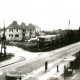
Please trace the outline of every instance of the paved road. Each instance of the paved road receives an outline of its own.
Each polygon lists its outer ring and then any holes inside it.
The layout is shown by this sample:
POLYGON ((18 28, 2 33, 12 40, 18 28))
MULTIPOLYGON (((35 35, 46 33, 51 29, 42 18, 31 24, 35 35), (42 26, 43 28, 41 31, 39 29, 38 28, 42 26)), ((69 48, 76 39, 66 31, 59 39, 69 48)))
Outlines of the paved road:
POLYGON ((71 79, 74 80, 80 80, 80 69, 79 72, 72 77, 71 79))
POLYGON ((33 59, 28 62, 27 60, 17 63, 11 65, 1 68, 0 67, 0 71, 1 71, 5 72, 9 70, 13 70, 16 69, 17 73, 18 71, 20 75, 20 70, 22 74, 26 74, 26 75, 35 70, 43 66, 44 66, 45 61, 49 61, 47 62, 52 63, 56 61, 62 61, 60 60, 70 56, 74 54, 80 50, 80 42, 77 43, 76 43, 72 45, 66 47, 51 51, 47 52, 45 52, 40 55, 34 59, 33 59))
POLYGON ((80 69, 75 70, 75 74, 74 72, 73 75, 69 78, 72 80, 80 80, 80 69))

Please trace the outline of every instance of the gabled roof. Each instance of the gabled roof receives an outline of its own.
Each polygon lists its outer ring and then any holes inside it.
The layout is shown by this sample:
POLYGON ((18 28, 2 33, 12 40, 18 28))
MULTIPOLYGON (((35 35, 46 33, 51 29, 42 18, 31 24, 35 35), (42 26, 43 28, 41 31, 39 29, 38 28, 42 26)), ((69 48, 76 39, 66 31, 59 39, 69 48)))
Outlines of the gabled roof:
POLYGON ((27 24, 29 25, 27 27, 26 25, 23 21, 21 25, 17 25, 19 24, 15 21, 14 21, 5 29, 19 29, 28 30, 32 30, 36 28, 35 25, 31 24, 27 24))
POLYGON ((30 30, 37 28, 34 26, 36 25, 30 24, 29 23, 27 27, 26 25, 23 21, 21 25, 22 27, 22 28, 30 30))
POLYGON ((31 24, 28 24, 29 29, 35 29, 35 25, 31 24))
POLYGON ((20 27, 16 21, 14 21, 6 28, 9 29, 23 29, 21 26, 20 27))
POLYGON ((27 27, 26 25, 23 21, 20 26, 24 29, 29 29, 28 25, 27 27))

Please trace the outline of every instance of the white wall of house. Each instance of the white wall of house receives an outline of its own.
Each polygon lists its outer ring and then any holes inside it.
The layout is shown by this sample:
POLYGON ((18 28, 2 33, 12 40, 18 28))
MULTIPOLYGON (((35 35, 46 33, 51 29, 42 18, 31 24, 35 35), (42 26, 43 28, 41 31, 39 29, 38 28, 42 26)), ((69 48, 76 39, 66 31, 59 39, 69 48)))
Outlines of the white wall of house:
MULTIPOLYGON (((36 30, 34 29, 29 30, 25 30, 24 32, 23 31, 22 29, 6 29, 5 33, 6 39, 7 40, 12 41, 10 40, 15 41, 13 40, 18 41, 19 41, 23 40, 23 32, 24 34, 25 34, 24 39, 26 40, 30 39, 30 35, 31 35, 31 39, 32 38, 36 37, 36 30), (30 34, 30 33, 31 33, 32 34, 30 34)), ((3 31, 1 31, 0 36, 3 36, 3 31)))
POLYGON ((30 30, 26 30, 25 33, 25 38, 26 40, 30 39, 30 30))
POLYGON ((31 38, 37 37, 36 36, 36 31, 37 30, 33 29, 31 31, 31 38))
POLYGON ((6 29, 6 30, 5 34, 6 32, 5 36, 6 34, 6 39, 9 40, 18 40, 18 41, 22 40, 23 35, 22 34, 23 30, 19 29, 6 29))

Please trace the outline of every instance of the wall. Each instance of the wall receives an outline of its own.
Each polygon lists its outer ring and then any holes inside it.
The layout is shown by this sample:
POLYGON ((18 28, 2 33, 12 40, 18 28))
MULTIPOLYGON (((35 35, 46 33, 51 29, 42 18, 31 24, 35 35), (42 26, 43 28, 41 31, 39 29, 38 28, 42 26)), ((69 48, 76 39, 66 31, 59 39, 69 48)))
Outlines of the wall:
POLYGON ((12 31, 8 31, 11 29, 7 29, 5 33, 7 41, 8 40, 18 40, 18 41, 22 40, 22 30, 20 29, 19 28, 17 32, 17 29, 13 29, 13 33, 12 31), (20 35, 18 36, 20 37, 15 37, 16 34, 20 35), (8 35, 11 35, 9 34, 14 35, 12 37, 8 35))
POLYGON ((26 40, 30 39, 30 30, 26 30, 25 34, 25 38, 26 40))

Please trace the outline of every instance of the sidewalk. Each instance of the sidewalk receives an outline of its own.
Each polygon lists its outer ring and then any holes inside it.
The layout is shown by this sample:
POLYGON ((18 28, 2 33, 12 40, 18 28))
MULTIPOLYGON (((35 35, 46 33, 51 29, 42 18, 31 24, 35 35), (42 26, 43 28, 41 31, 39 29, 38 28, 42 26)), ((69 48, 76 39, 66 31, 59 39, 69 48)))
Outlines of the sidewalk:
MULTIPOLYGON (((28 61, 35 57, 38 57, 36 56, 40 54, 35 55, 37 54, 32 54, 29 52, 15 46, 7 46, 6 52, 9 53, 11 53, 15 56, 10 59, 0 62, 0 68, 3 67, 16 63, 22 61, 26 59, 28 61), (31 55, 32 55, 32 56, 31 57, 31 55)), ((1 48, 1 44, 0 46, 1 48)), ((0 50, 1 50, 1 49, 0 48, 0 50)))
POLYGON ((58 63, 59 68, 58 66, 58 73, 57 70, 57 66, 55 66, 51 69, 49 71, 48 70, 46 74, 45 72, 45 74, 38 77, 38 80, 54 80, 55 79, 64 80, 64 77, 62 76, 64 72, 64 66, 69 67, 70 63, 69 65, 69 62, 74 60, 76 58, 72 56, 70 57, 65 59, 60 63, 58 63))
MULTIPOLYGON (((24 76, 23 78, 22 76, 22 80, 48 80, 49 78, 54 78, 52 77, 57 78, 55 77, 59 78, 63 78, 61 76, 64 72, 64 65, 68 66, 68 63, 70 62, 62 61, 61 62, 55 61, 54 63, 50 63, 48 66, 48 69, 46 73, 45 71, 45 67, 44 66, 36 70, 35 70, 29 74, 24 76), (57 65, 59 65, 59 71, 58 73, 57 71, 57 65), (60 63, 61 64, 59 64, 59 63, 60 63)), ((53 80, 54 79, 52 79, 52 80, 53 80)))
POLYGON ((38 77, 38 80, 51 80, 58 79, 63 80, 63 77, 61 76, 64 72, 64 65, 68 66, 68 62, 63 62, 65 63, 61 62, 63 63, 59 64, 59 71, 57 73, 57 67, 52 68, 50 71, 48 71, 44 74, 38 77))
POLYGON ((8 60, 7 60, 0 62, 0 68, 13 64, 21 61, 25 60, 26 58, 19 56, 21 57, 14 57, 8 60))

